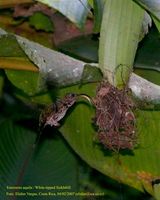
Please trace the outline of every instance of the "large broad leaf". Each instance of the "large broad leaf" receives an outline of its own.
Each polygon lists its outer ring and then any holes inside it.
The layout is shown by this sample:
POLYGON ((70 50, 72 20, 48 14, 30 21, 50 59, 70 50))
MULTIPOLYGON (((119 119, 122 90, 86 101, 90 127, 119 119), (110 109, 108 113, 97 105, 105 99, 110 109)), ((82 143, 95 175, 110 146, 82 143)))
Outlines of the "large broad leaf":
POLYGON ((39 69, 44 79, 55 85, 62 86, 64 86, 74 84, 80 81, 81 75, 83 71, 83 67, 85 64, 85 62, 78 60, 75 59, 59 52, 52 50, 43 46, 39 44, 28 40, 19 36, 16 36, 16 39, 14 35, 9 35, 2 29, 0 29, 0 42, 2 41, 3 48, 0 47, 0 63, 2 67, 6 68, 15 69, 33 71, 37 71, 36 67, 30 62, 28 64, 28 58, 26 61, 26 57, 24 53, 25 52, 28 57, 39 69), (19 65, 23 64, 22 67, 18 66, 18 62, 19 60, 19 65), (20 61, 19 57, 23 57, 20 61), (19 44, 15 41, 17 39, 19 44), (5 57, 9 58, 7 61, 5 57), (19 45, 20 45, 22 49, 20 49, 19 45), (13 49, 15 49, 14 53, 13 49), (24 66, 25 63, 25 68, 24 66))
MULTIPOLYGON (((44 104, 52 101, 50 94, 43 92, 44 93, 39 93, 39 91, 45 88, 42 88, 42 83, 40 82, 43 82, 39 73, 36 72, 38 72, 38 68, 27 58, 25 53, 24 52, 20 47, 17 41, 15 36, 12 34, 8 34, 8 35, 2 32, 2 34, 0 38, 0 68, 4 68, 7 76, 11 83, 18 88, 18 91, 17 96, 24 99, 30 100, 33 102, 37 102, 42 103, 44 104), (12 70, 15 69, 17 70, 12 70)), ((3 82, 2 79, 1 77, 1 81, 3 82)))
POLYGON ((68 40, 62 43, 58 46, 58 49, 62 52, 75 58, 88 62, 92 63, 97 63, 98 61, 98 48, 99 44, 98 39, 93 40, 93 35, 86 35, 88 36, 84 36, 73 38, 75 39, 68 40))
POLYGON ((159 55, 160 51, 159 34, 155 27, 153 27, 150 31, 148 35, 143 39, 139 45, 139 48, 137 52, 135 61, 134 65, 135 69, 135 73, 154 83, 158 85, 160 85, 160 62, 159 55))
POLYGON ((136 68, 147 69, 153 70, 160 71, 160 60, 159 56, 160 48, 159 35, 158 31, 154 28, 153 27, 150 31, 150 32, 143 40, 140 44, 139 46, 140 46, 138 50, 136 55, 135 66, 136 68))
POLYGON ((153 20, 159 31, 160 31, 160 4, 159 0, 133 0, 139 4, 151 14, 153 20))
MULTIPOLYGON (((137 111, 136 117, 138 138, 138 146, 131 152, 126 151, 119 153, 111 152, 101 146, 96 140, 96 133, 93 127, 92 119, 94 116, 94 110, 92 106, 82 100, 82 101, 78 103, 74 110, 65 121, 65 122, 61 129, 65 138, 76 152, 80 155, 82 159, 86 161, 89 165, 98 170, 104 174, 124 183, 136 188, 142 191, 143 187, 152 194, 154 194, 152 187, 151 182, 154 178, 159 177, 160 171, 160 160, 156 158, 158 158, 158 153, 160 150, 160 144, 159 133, 160 135, 159 117, 160 111, 137 111)), ((91 85, 87 85, 80 88, 76 87, 65 89, 60 92, 64 93, 62 94, 70 92, 85 93, 94 97, 95 93, 95 86, 91 85)))
POLYGON ((0 56, 3 57, 26 57, 25 53, 22 50, 18 44, 14 35, 10 34, 3 34, 3 32, 1 32, 0 43, 1 44, 0 49, 0 56), (13 50, 14 48, 14 52, 13 50))
POLYGON ((154 16, 158 19, 160 20, 160 1, 158 0, 133 0, 143 6, 146 10, 147 10, 154 16))
POLYGON ((65 16, 68 18, 79 27, 82 28, 84 25, 89 9, 88 5, 88 1, 86 0, 68 0, 70 1, 62 0, 37 0, 40 2, 46 4, 51 7, 54 8, 60 12, 65 16))
MULTIPOLYGON (((36 198, 41 199, 46 199, 46 196, 41 195, 40 193, 46 193, 50 192, 55 193, 63 190, 55 188, 53 188, 55 186, 67 186, 71 188, 66 191, 77 191, 77 166, 75 158, 70 151, 64 142, 53 133, 49 138, 45 137, 45 140, 41 143, 34 149, 33 145, 36 136, 35 133, 31 131, 14 124, 10 121, 5 121, 0 123, 0 150, 1 166, 0 164, 1 189, 0 193, 1 199, 30 199, 32 196, 26 193, 36 193, 36 198), (21 188, 18 190, 8 188, 12 186, 29 186, 28 189, 21 188), (13 195, 14 192, 22 192, 26 194, 22 196, 13 195), (43 186, 44 188, 38 188, 37 190, 36 186, 43 186), (51 190, 44 187, 52 186, 51 190), (8 195, 5 193, 8 192, 8 195)), ((51 195, 47 195, 47 199, 61 199, 62 197, 57 195, 55 196, 51 195)), ((72 199, 72 196, 69 197, 72 199)))
MULTIPOLYGON (((16 70, 7 70, 6 68, 5 72, 7 76, 12 85, 16 87, 14 92, 16 96, 26 102, 38 103, 43 104, 51 103, 53 100, 52 96, 48 90, 47 92, 43 86, 41 86, 41 78, 40 74, 36 72, 16 70)), ((55 93, 55 91, 53 88, 52 91, 54 90, 55 93)))

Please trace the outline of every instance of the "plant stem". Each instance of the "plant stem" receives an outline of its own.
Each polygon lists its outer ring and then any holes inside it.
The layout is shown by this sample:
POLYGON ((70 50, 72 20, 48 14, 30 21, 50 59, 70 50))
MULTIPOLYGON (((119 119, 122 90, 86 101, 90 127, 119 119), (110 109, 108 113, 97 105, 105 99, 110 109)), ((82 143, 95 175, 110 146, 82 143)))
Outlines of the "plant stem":
POLYGON ((125 86, 129 78, 132 69, 136 51, 138 44, 141 31, 144 14, 144 10, 138 5, 135 2, 126 0, 106 0, 105 7, 104 7, 102 23, 100 35, 99 58, 99 66, 103 73, 105 79, 109 80, 109 83, 116 87, 120 88, 125 86))

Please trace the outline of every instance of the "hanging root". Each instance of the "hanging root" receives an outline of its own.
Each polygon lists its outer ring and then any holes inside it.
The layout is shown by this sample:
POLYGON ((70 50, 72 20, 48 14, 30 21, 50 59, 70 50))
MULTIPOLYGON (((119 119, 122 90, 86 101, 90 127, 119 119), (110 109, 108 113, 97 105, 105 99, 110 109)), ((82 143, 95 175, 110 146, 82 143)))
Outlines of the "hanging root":
POLYGON ((130 98, 126 94, 125 90, 119 90, 108 83, 106 82, 102 82, 99 87, 98 87, 96 96, 93 100, 93 102, 96 108, 96 115, 94 120, 95 124, 98 128, 98 137, 99 141, 103 144, 105 148, 107 148, 111 150, 118 151, 122 149, 127 149, 132 150, 134 147, 136 143, 135 123, 135 119, 134 115, 132 111, 134 107, 134 105, 130 98))

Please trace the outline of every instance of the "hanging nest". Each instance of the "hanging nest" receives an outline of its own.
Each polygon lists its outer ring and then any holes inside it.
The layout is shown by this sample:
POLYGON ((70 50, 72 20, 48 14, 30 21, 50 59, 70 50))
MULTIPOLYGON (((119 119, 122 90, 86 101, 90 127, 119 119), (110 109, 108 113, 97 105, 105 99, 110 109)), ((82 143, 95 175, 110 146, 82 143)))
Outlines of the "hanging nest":
POLYGON ((103 144, 105 148, 116 151, 118 151, 122 149, 127 149, 132 150, 134 147, 136 143, 135 119, 135 117, 132 111, 134 109, 134 105, 130 97, 126 94, 125 90, 119 90, 111 85, 107 82, 102 82, 97 89, 96 97, 93 100, 94 106, 95 104, 96 112, 94 122, 95 124, 98 128, 98 137, 99 141, 103 144))

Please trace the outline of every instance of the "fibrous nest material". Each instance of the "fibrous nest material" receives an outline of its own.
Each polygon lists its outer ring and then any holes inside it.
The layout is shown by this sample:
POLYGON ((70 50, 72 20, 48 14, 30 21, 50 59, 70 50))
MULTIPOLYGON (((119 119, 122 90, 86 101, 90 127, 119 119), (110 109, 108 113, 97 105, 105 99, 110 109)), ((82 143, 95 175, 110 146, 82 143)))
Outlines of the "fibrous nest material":
POLYGON ((97 89, 96 97, 93 100, 94 106, 95 104, 96 112, 94 122, 98 129, 98 137, 99 141, 103 144, 105 148, 116 151, 118 151, 122 149, 127 149, 132 150, 134 147, 136 143, 136 139, 135 122, 135 117, 132 111, 134 109, 134 105, 130 97, 127 95, 126 90, 119 90, 107 82, 102 82, 97 89))

